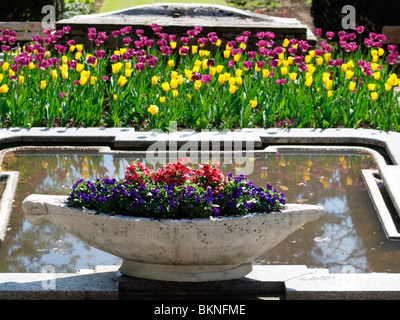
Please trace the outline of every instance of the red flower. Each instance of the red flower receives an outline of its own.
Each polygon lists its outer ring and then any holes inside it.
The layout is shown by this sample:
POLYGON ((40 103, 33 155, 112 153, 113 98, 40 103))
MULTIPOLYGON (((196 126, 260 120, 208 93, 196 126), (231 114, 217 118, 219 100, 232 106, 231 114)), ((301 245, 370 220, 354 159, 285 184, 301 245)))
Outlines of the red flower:
POLYGON ((190 163, 190 160, 187 158, 181 158, 174 162, 175 163, 170 163, 157 170, 153 172, 151 176, 151 180, 156 183, 164 183, 169 185, 174 184, 180 186, 185 183, 189 179, 189 175, 192 170, 186 166, 186 163, 190 163))
POLYGON ((224 176, 221 170, 219 168, 218 170, 219 163, 217 162, 213 164, 208 163, 202 166, 197 170, 196 170, 192 176, 191 181, 193 183, 197 183, 201 185, 205 188, 209 186, 214 189, 215 192, 218 193, 218 189, 217 187, 221 185, 224 181, 224 176))
POLYGON ((138 182, 136 183, 141 184, 145 183, 146 177, 150 175, 150 171, 146 166, 139 162, 137 162, 130 165, 127 165, 125 175, 125 180, 127 180, 131 182, 138 182))

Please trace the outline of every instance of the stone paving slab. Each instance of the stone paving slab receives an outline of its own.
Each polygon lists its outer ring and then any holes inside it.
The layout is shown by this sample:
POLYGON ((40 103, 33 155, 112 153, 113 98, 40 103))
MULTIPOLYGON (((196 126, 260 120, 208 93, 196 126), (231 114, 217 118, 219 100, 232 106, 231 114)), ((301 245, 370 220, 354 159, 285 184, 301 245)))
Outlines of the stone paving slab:
POLYGON ((89 299, 104 300, 114 300, 118 298, 118 282, 116 278, 105 273, 95 273, 94 270, 86 270, 82 272, 69 273, 0 273, 0 300, 40 300, 44 299, 57 300, 85 300, 89 299))
POLYGON ((378 273, 354 273, 350 274, 307 275, 292 279, 285 282, 287 300, 330 300, 334 299, 341 300, 395 300, 400 299, 400 274, 378 273))

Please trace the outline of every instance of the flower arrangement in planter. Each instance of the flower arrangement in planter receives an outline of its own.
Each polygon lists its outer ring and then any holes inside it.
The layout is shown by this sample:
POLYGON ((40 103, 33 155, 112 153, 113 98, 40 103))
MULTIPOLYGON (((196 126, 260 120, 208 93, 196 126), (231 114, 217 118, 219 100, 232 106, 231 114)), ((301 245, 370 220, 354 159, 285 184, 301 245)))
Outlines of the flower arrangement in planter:
POLYGON ((237 176, 230 174, 224 176, 217 162, 201 165, 197 170, 193 170, 189 167, 190 159, 182 158, 176 161, 151 172, 144 164, 137 162, 127 166, 125 177, 122 181, 107 178, 99 179, 94 183, 81 179, 74 185, 67 202, 69 206, 85 209, 90 209, 113 215, 117 213, 131 216, 161 219, 199 218, 229 216, 242 216, 249 213, 279 211, 285 203, 285 195, 268 185, 264 188, 256 186, 243 175, 237 176))
POLYGON ((289 235, 308 222, 319 218, 323 212, 322 207, 308 204, 286 204, 285 196, 268 185, 264 188, 256 186, 243 176, 223 175, 216 162, 204 164, 195 169, 189 168, 190 160, 183 158, 152 171, 139 161, 127 166, 124 179, 120 180, 104 178, 93 182, 82 180, 76 182, 69 196, 40 195, 34 194, 27 197, 22 204, 26 219, 33 224, 40 224, 46 220, 56 225, 72 235, 92 246, 122 258, 122 264, 119 270, 123 275, 155 280, 193 282, 238 279, 252 271, 252 261, 283 240, 289 235))

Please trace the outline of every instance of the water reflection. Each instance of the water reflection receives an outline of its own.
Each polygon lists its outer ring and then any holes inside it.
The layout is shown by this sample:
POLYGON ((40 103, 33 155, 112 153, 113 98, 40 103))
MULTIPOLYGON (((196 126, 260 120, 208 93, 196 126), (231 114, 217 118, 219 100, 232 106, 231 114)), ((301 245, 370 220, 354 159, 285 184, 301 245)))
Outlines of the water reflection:
MULTIPOLYGON (((307 203, 322 205, 326 211, 323 217, 304 226, 255 262, 266 264, 304 264, 310 267, 318 267, 329 268, 331 272, 339 272, 344 265, 351 265, 359 272, 400 272, 398 263, 400 243, 387 240, 360 174, 360 169, 377 167, 368 155, 304 155, 282 154, 279 155, 264 155, 254 159, 254 171, 249 177, 258 185, 265 186, 268 182, 286 194, 289 202, 307 203)), ((119 178, 123 177, 126 164, 143 159, 107 154, 32 154, 21 153, 8 155, 3 164, 3 170, 16 170, 21 172, 16 198, 6 239, 0 246, 0 272, 40 272, 43 266, 49 264, 54 266, 57 272, 72 272, 82 268, 93 268, 97 265, 112 264, 119 264, 121 259, 91 247, 77 240, 49 223, 39 226, 33 226, 23 218, 21 203, 24 198, 32 193, 55 194, 68 194, 73 183, 81 177, 94 180, 105 176, 119 178)), ((221 167, 225 174, 239 170, 238 165, 221 162, 221 167)))

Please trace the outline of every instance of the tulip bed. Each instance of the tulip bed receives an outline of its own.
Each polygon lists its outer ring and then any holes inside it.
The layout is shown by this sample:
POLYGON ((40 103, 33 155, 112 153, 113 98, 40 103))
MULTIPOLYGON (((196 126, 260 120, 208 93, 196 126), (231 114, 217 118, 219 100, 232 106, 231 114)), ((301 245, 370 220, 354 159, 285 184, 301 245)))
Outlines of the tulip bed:
POLYGON ((62 41, 71 28, 66 27, 53 33, 46 31, 46 38, 35 37, 16 52, 9 49, 15 45, 15 32, 2 29, 0 39, 4 58, 0 66, 0 127, 7 127, 82 127, 134 127, 138 129, 168 129, 170 121, 177 121, 178 127, 194 129, 260 127, 316 127, 321 128, 342 127, 357 128, 361 127, 400 131, 398 94, 394 89, 399 86, 400 81, 392 70, 398 56, 397 47, 383 45, 384 35, 371 33, 365 36, 363 27, 337 33, 327 32, 323 40, 320 29, 316 31, 319 40, 317 48, 312 49, 306 41, 286 38, 280 46, 275 44, 275 35, 271 32, 258 32, 255 51, 247 49, 247 42, 251 34, 246 30, 233 41, 223 42, 215 32, 205 34, 200 26, 188 30, 186 37, 163 33, 160 26, 151 23, 153 36, 144 36, 144 30, 125 27, 107 34, 90 27, 87 36, 93 43, 88 49, 73 40, 62 41), (108 37, 122 37, 122 48, 106 48, 105 42, 108 37), (332 41, 335 36, 339 41, 332 41))

